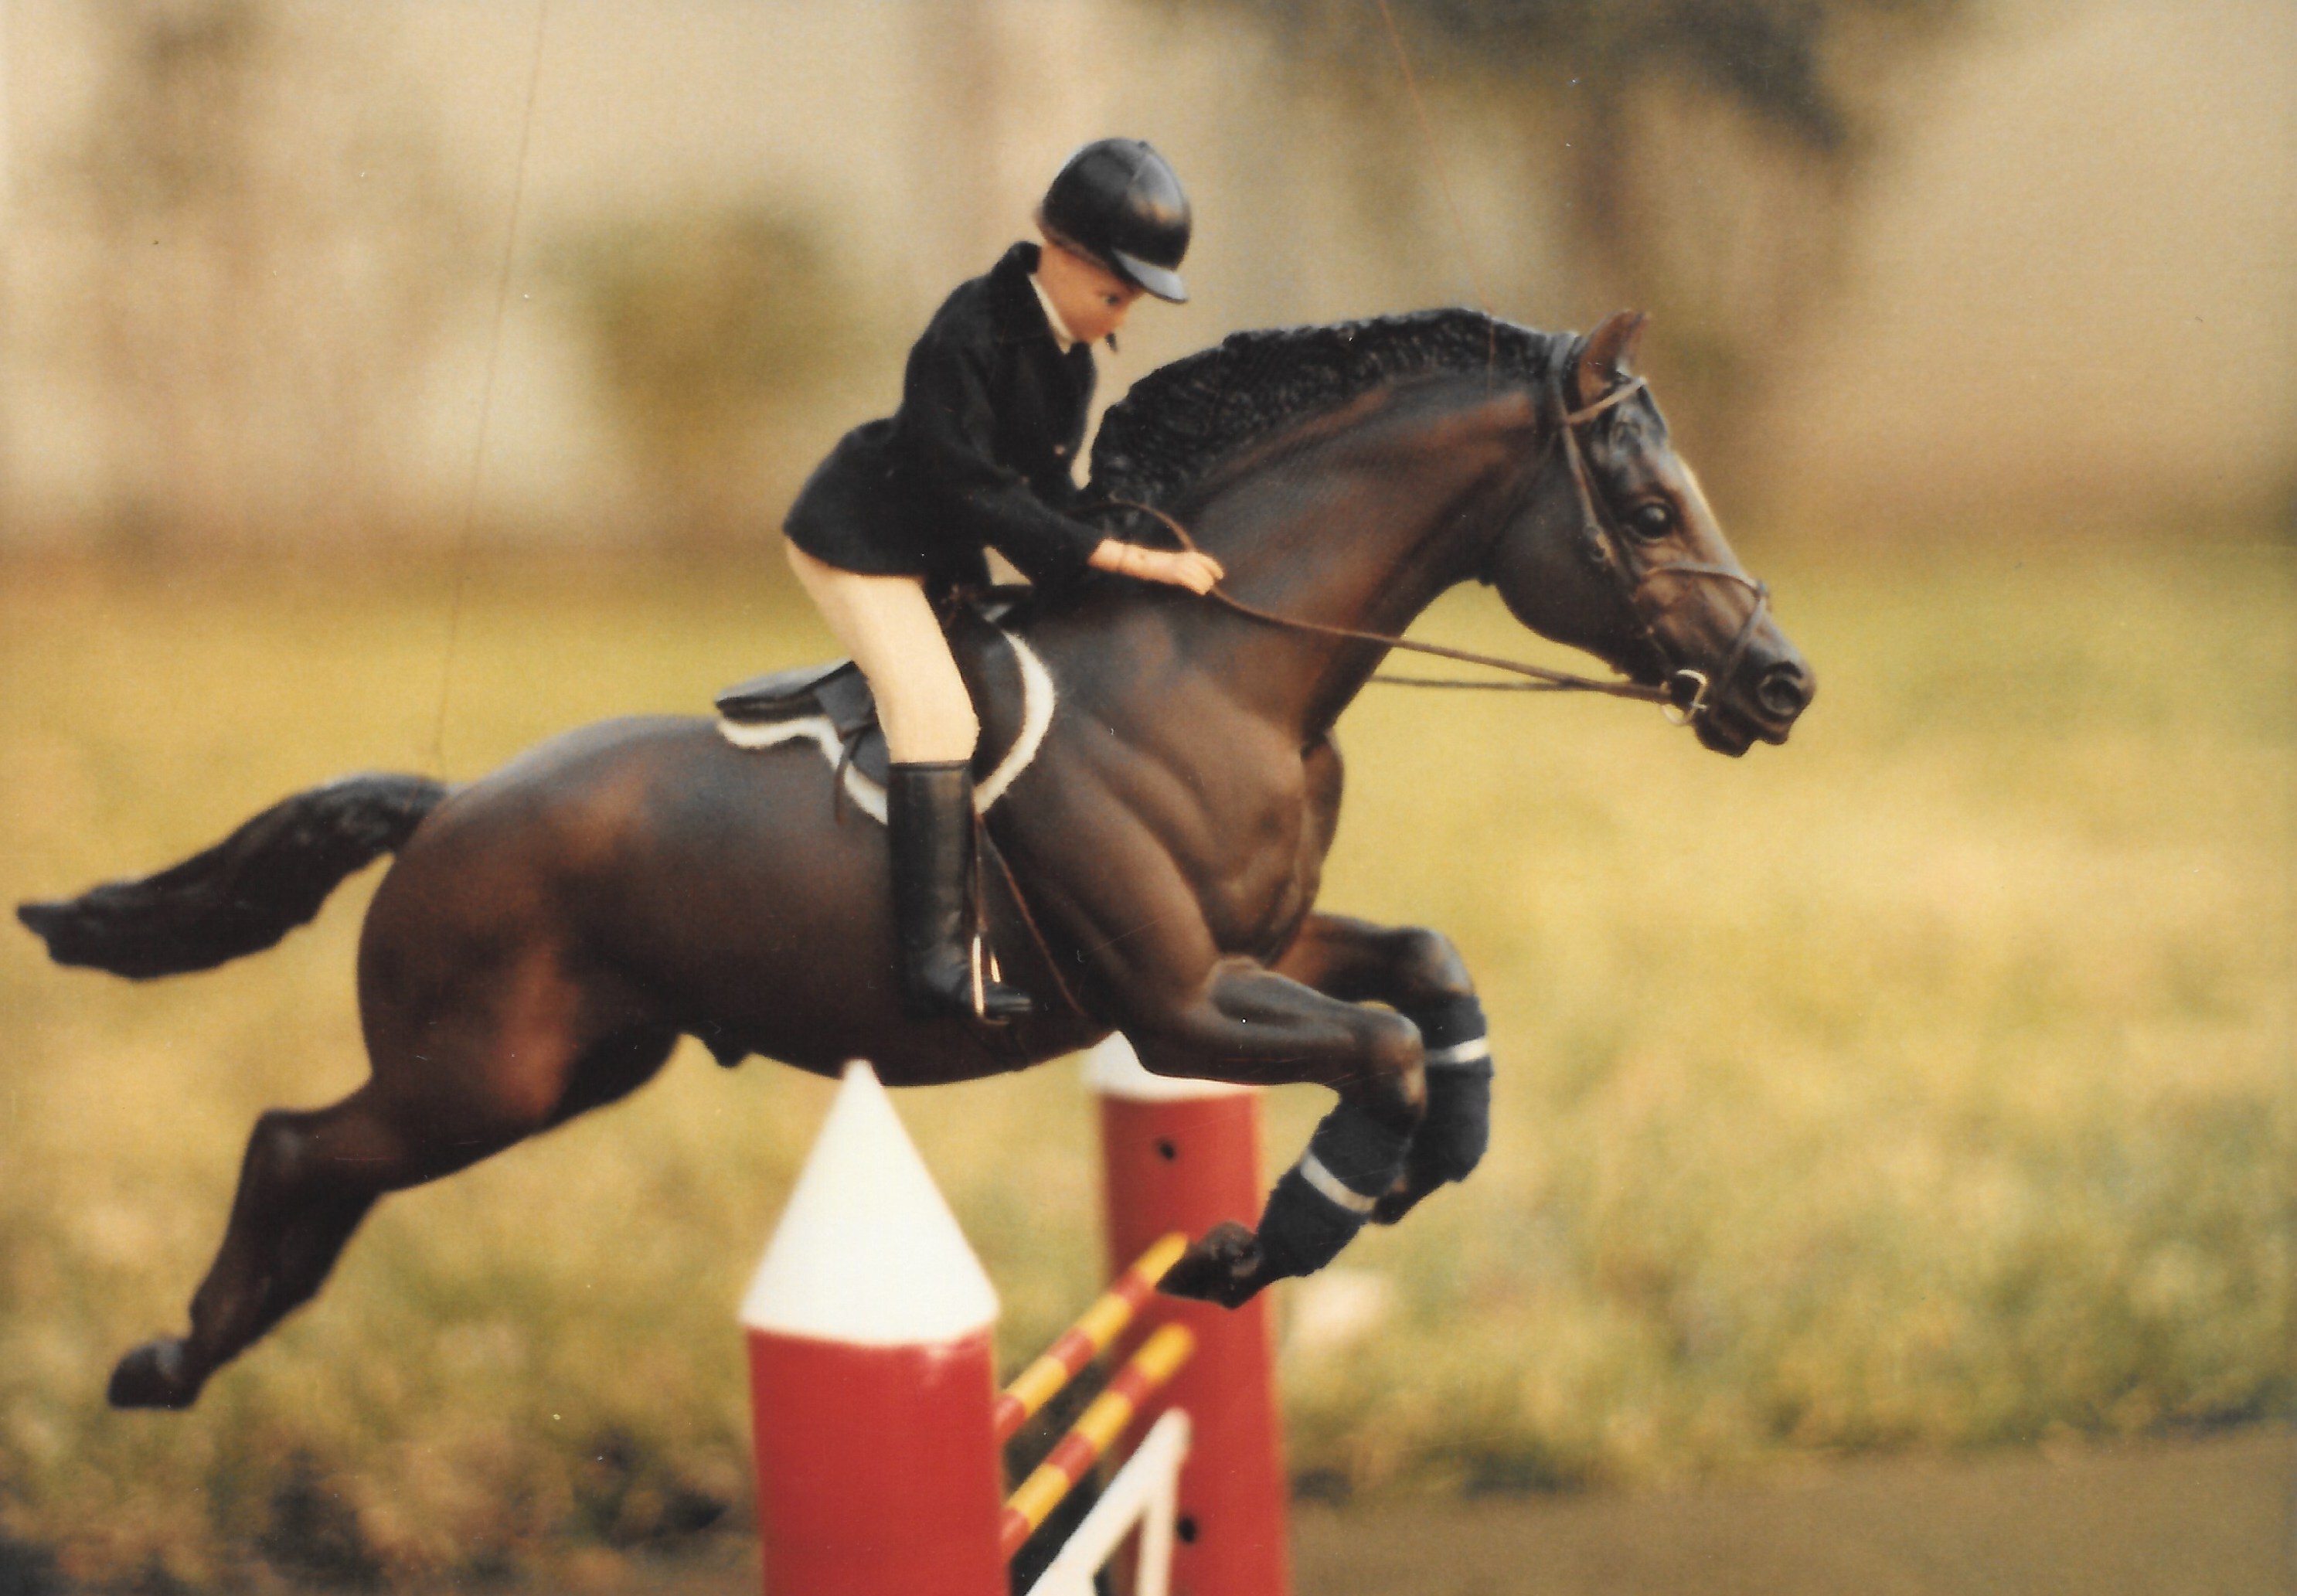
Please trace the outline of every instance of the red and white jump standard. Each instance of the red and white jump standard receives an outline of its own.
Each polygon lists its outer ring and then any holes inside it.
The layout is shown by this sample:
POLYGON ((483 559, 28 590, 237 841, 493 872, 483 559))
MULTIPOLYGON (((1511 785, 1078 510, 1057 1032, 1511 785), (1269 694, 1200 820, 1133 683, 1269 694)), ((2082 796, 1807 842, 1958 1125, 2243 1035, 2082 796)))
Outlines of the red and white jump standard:
POLYGON ((1258 1212, 1257 1100, 1252 1094, 1149 1077, 1117 1038, 1088 1060, 1088 1078, 1102 1096, 1111 1249, 1124 1271, 1071 1329, 1000 1395, 993 1385, 994 1291, 869 1065, 852 1063, 745 1298, 765 1589, 774 1596, 1005 1596, 1008 1559, 1084 1474, 1130 1436, 1133 1453, 1033 1589, 1032 1596, 1083 1596, 1097 1567, 1130 1538, 1137 1544, 1136 1596, 1284 1596, 1289 1589, 1284 1493, 1264 1296, 1237 1312, 1155 1296, 1152 1285, 1191 1236, 1226 1218, 1249 1221, 1258 1212), (999 1447, 1072 1376, 1114 1345, 1130 1359, 1029 1480, 1000 1503, 999 1447))
POLYGON ((1007 1574, 997 1535, 1002 1484, 993 1432, 995 1293, 873 1072, 852 1064, 745 1299, 765 1590, 778 1596, 1007 1596, 1007 1574))

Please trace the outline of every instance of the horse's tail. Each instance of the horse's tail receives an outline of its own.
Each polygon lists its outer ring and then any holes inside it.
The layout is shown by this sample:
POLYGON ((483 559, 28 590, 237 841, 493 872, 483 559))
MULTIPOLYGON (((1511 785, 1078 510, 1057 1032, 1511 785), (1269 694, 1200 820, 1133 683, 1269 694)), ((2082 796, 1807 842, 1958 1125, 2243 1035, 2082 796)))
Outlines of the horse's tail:
POLYGON ((16 912, 59 964, 93 967, 138 979, 206 969, 273 946, 292 929, 310 920, 337 884, 383 852, 399 850, 448 791, 441 783, 416 775, 367 774, 345 777, 287 798, 251 819, 218 844, 162 872, 140 879, 104 884, 69 901, 22 903, 16 912))

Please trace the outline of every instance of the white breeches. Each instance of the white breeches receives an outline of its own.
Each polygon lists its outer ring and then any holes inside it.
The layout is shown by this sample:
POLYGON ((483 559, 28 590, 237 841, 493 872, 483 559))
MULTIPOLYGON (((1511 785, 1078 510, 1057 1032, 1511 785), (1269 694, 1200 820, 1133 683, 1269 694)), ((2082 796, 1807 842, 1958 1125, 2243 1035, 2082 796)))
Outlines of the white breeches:
POLYGON ((978 736, 978 723, 969 696, 918 577, 855 573, 827 564, 785 539, 789 564, 838 641, 852 655, 873 689, 892 760, 899 763, 960 761, 971 759, 978 736))

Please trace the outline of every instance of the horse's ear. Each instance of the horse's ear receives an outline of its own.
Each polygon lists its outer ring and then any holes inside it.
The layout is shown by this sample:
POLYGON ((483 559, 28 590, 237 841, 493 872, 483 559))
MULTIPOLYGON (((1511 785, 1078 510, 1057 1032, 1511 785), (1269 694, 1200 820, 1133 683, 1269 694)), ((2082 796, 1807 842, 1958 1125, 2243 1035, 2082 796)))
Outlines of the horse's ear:
POLYGON ((1648 318, 1644 312, 1622 310, 1605 320, 1591 336, 1576 366, 1577 403, 1583 407, 1601 399, 1625 375, 1631 366, 1648 318))

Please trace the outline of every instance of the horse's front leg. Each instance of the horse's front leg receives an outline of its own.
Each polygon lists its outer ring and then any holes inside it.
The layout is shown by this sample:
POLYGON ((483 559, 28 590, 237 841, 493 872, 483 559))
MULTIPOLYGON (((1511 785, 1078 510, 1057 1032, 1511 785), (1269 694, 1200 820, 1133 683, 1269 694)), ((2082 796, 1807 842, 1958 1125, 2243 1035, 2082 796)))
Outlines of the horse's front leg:
POLYGON ((1464 963, 1449 938, 1418 927, 1390 927, 1335 915, 1313 914, 1275 967, 1328 996, 1353 1002, 1382 1002, 1414 1022, 1425 1047, 1426 1108, 1398 1181, 1380 1196, 1369 1217, 1374 1223, 1393 1224, 1428 1194, 1445 1183, 1465 1180, 1479 1163, 1488 1141, 1493 1069, 1484 1014, 1464 963))
POLYGON ((1419 1026, 1404 1015, 1335 997, 1248 959, 1220 960, 1192 1000, 1171 1009, 1129 1017, 1124 1029, 1147 1067, 1158 1074, 1266 1084, 1313 1082, 1334 1088, 1342 1100, 1321 1122, 1299 1161, 1276 1183, 1256 1231, 1231 1222, 1199 1239, 1161 1283, 1167 1292, 1237 1305, 1278 1279, 1313 1273, 1335 1257, 1407 1173, 1410 1151, 1425 1107, 1424 1049, 1419 1026))

